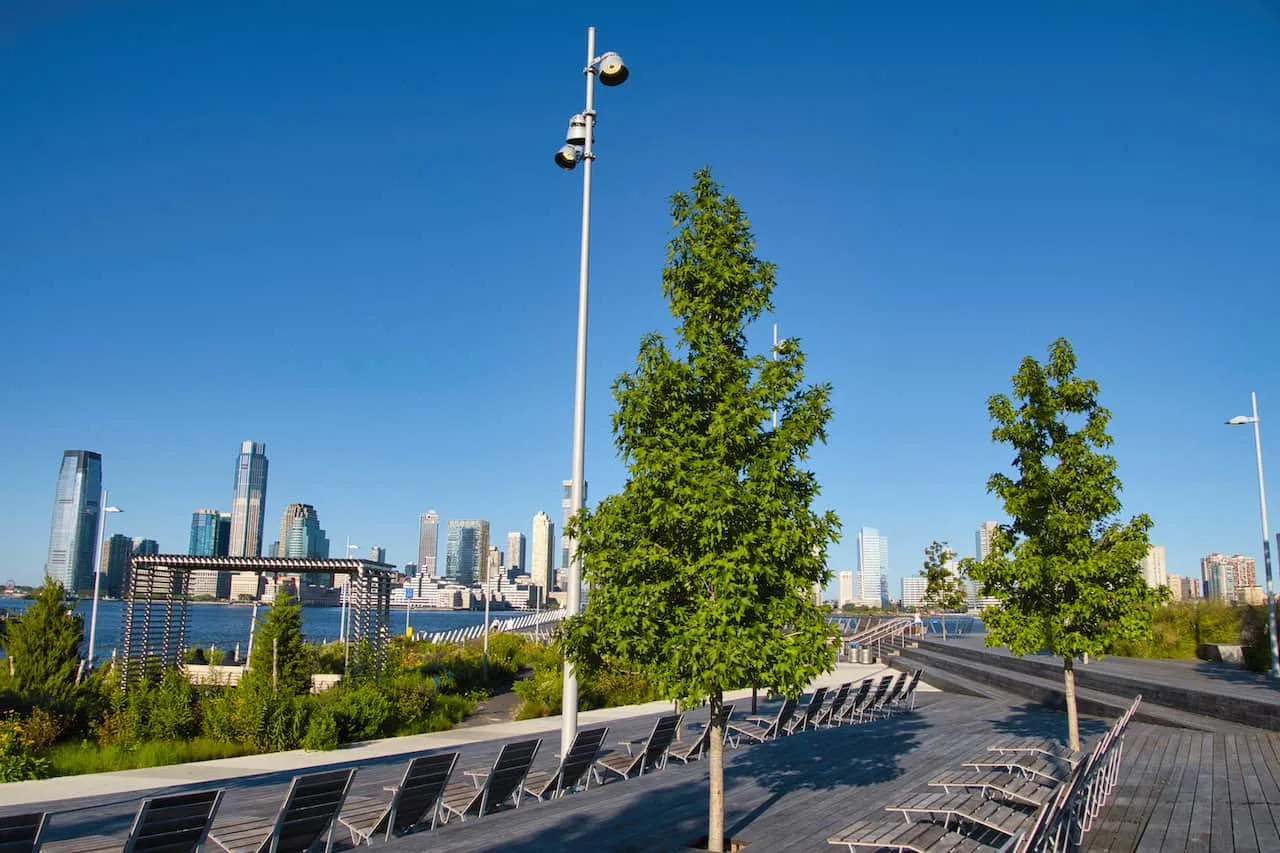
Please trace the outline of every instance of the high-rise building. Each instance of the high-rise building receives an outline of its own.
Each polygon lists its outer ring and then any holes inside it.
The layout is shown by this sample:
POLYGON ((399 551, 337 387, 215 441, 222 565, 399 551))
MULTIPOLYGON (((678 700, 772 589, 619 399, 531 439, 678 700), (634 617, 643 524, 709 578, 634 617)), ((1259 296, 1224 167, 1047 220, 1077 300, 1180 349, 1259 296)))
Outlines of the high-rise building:
POLYGON ((856 599, 854 593, 854 585, 855 575, 853 571, 846 570, 838 572, 838 585, 837 606, 841 608, 850 603, 856 603, 856 599))
POLYGON ((887 597, 888 543, 887 537, 881 536, 878 529, 865 527, 858 532, 859 566, 861 585, 859 595, 862 604, 868 606, 885 606, 887 597))
POLYGON ((230 536, 231 515, 214 509, 201 509, 193 512, 189 539, 188 554, 195 556, 227 556, 230 536))
POLYGON ((471 587, 482 579, 485 561, 489 550, 489 522, 484 520, 455 520, 451 519, 448 523, 446 550, 446 576, 450 581, 471 587))
POLYGON ((420 516, 418 558, 417 566, 420 574, 428 578, 435 578, 437 573, 438 535, 439 516, 434 509, 420 516))
POLYGON ((412 579, 417 576, 419 568, 418 564, 410 562, 405 564, 402 571, 407 579, 412 579))
POLYGON ((976 556, 979 561, 983 560, 991 553, 992 545, 992 538, 994 533, 998 527, 998 522, 991 520, 982 522, 976 534, 976 556))
POLYGON ((69 450, 64 453, 57 481, 52 518, 48 557, 45 567, 46 577, 59 581, 70 594, 91 594, 96 551, 98 547, 98 527, 102 487, 101 454, 91 451, 69 450))
POLYGON ((481 574, 481 583, 488 584, 499 577, 502 573, 503 561, 503 552, 495 545, 490 545, 486 554, 486 558, 483 570, 481 574))
POLYGON ((120 598, 125 589, 128 570, 133 551, 131 538, 122 534, 113 534, 103 545, 101 562, 104 576, 101 582, 107 597, 120 598))
MULTIPOLYGON (((562 523, 560 543, 561 552, 560 561, 560 568, 567 568, 569 561, 569 539, 567 535, 567 526, 572 514, 572 480, 565 480, 561 482, 563 487, 562 502, 562 523)), ((585 507, 587 503, 587 483, 584 479, 582 500, 585 507)))
POLYGON ((512 531, 507 534, 506 564, 509 572, 513 577, 517 574, 529 572, 526 562, 526 539, 523 533, 516 531, 512 531))
POLYGON ((268 463, 263 442, 244 441, 237 461, 228 552, 229 556, 248 557, 262 556, 265 501, 268 471, 268 463))
POLYGON ((1161 545, 1150 545, 1146 556, 1140 563, 1144 579, 1148 587, 1155 588, 1168 586, 1168 581, 1166 565, 1166 547, 1161 545))
POLYGON ((289 558, 328 559, 330 552, 330 544, 325 531, 320 527, 317 513, 313 505, 298 503, 291 503, 287 507, 282 517, 280 529, 280 541, 279 557, 289 558))
POLYGON ((373 562, 382 563, 386 563, 386 551, 385 547, 379 546, 371 546, 369 553, 369 560, 373 562))
POLYGON ((907 609, 916 609, 923 606, 927 590, 927 579, 920 576, 909 576, 902 578, 901 584, 902 608, 907 609))
POLYGON ((542 590, 542 600, 546 600, 546 594, 555 589, 555 564, 554 560, 555 544, 554 525, 548 513, 540 511, 533 517, 531 538, 530 567, 529 571, 533 584, 542 590))
POLYGON ((142 537, 134 537, 132 540, 132 551, 133 555, 155 555, 160 553, 158 542, 156 540, 142 537))
POLYGON ((1201 558, 1201 565, 1204 597, 1230 601, 1243 600, 1242 591, 1250 587, 1256 586, 1256 566, 1253 558, 1238 554, 1230 556, 1215 552, 1201 558))

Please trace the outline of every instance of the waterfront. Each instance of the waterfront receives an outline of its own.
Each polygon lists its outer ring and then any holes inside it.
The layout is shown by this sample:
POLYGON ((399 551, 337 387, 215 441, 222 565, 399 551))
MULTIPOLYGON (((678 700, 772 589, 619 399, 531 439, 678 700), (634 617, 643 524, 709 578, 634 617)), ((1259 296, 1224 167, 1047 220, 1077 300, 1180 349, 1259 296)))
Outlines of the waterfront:
MULTIPOLYGON (((238 605, 193 602, 190 606, 190 620, 187 634, 189 646, 214 646, 231 650, 238 643, 245 647, 254 608, 250 605, 238 605)), ((416 631, 442 631, 483 623, 483 611, 447 611, 423 609, 412 609, 409 614, 409 626, 416 631)), ((123 606, 121 601, 99 601, 97 635, 98 659, 109 657, 119 645, 123 606)), ((303 607, 302 611, 303 633, 309 641, 334 641, 338 636, 341 617, 340 607, 303 607)), ((405 610, 401 608, 392 610, 390 627, 393 634, 403 634, 405 629, 405 610)), ((0 607, 21 613, 31 602, 21 599, 6 599, 0 602, 0 607)), ((83 617, 86 633, 89 627, 91 600, 77 601, 75 612, 83 617)), ((496 618, 504 618, 522 614, 503 611, 496 618)), ((260 614, 266 610, 264 605, 259 607, 260 614)))

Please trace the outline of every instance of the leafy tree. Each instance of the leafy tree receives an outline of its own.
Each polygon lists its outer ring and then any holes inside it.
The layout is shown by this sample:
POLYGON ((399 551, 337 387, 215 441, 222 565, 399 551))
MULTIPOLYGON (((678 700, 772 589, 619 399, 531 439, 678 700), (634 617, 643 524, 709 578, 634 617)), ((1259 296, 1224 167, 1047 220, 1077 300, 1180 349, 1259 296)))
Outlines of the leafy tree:
POLYGON ((661 284, 677 324, 678 344, 673 352, 657 332, 642 338, 635 370, 615 380, 614 442, 630 470, 622 491, 571 521, 592 591, 586 610, 563 625, 562 638, 569 660, 586 668, 606 666, 640 673, 666 697, 691 703, 709 700, 711 714, 709 850, 723 849, 722 695, 725 690, 756 685, 796 697, 816 675, 834 666, 833 630, 813 600, 813 586, 826 583, 825 550, 839 532, 837 517, 810 509, 820 490, 816 477, 801 465, 831 416, 829 385, 804 385, 804 356, 794 340, 779 345, 776 358, 747 352, 746 328, 770 307, 776 267, 755 257, 756 244, 743 211, 704 169, 695 174, 692 190, 671 197, 674 237, 669 243, 661 284))
MULTIPOLYGON (((962 577, 946 565, 955 558, 955 554, 947 544, 934 540, 925 550, 925 558, 920 576, 926 579, 926 588, 924 598, 926 606, 944 611, 962 609, 967 601, 967 591, 962 577)), ((947 640, 945 616, 942 621, 943 640, 947 640)))
POLYGON ((271 680, 274 671, 276 690, 292 694, 305 694, 310 692, 313 654, 303 639, 301 609, 294 598, 282 589, 277 595, 272 606, 259 621, 255 632, 249 667, 257 676, 271 680))
POLYGON ((1110 412, 1098 404, 1098 382, 1076 376, 1076 357, 1068 340, 1059 338, 1051 345, 1044 365, 1027 356, 1011 380, 1016 403, 1001 393, 988 400, 993 440, 1013 447, 1017 480, 998 472, 988 479, 988 491, 1000 496, 1011 522, 993 532, 991 554, 981 562, 966 561, 969 574, 982 584, 982 595, 1001 598, 1001 605, 983 610, 988 645, 1004 645, 1017 656, 1047 649, 1063 658, 1070 747, 1080 748, 1073 666, 1075 656, 1102 654, 1117 643, 1150 636, 1151 604, 1164 600, 1160 592, 1146 587, 1139 564, 1148 551, 1151 519, 1143 513, 1123 523, 1116 520, 1121 508, 1116 458, 1101 451, 1113 443, 1107 432, 1110 412))
POLYGON ((76 691, 76 677, 80 663, 79 647, 83 638, 83 620, 65 606, 65 590, 59 581, 47 578, 45 583, 36 590, 34 602, 16 622, 10 623, 5 641, 6 654, 13 659, 13 674, 16 687, 27 698, 61 704, 73 699, 76 691))

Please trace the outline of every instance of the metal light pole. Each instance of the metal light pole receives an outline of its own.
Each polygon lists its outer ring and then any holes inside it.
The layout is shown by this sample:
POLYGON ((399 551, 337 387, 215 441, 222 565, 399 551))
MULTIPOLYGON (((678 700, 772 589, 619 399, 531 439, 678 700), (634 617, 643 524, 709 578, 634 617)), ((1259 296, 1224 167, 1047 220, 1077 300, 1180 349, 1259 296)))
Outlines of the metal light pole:
MULTIPOLYGON (((595 53, 595 28, 589 26, 587 39, 586 90, 584 111, 571 117, 565 144, 554 157, 557 165, 567 170, 572 170, 580 159, 583 163, 583 189, 573 434, 572 483, 570 497, 570 515, 576 515, 584 505, 585 412, 591 184, 593 153, 593 134, 596 116, 594 105, 594 85, 598 74, 602 85, 617 86, 627 79, 629 71, 618 54, 610 52, 597 57, 595 53)), ((566 755, 577 732, 578 680, 572 664, 566 659, 563 674, 562 727, 561 756, 566 755)), ((569 542, 566 613, 570 616, 580 612, 581 566, 577 541, 575 536, 569 542)))
POLYGON ((99 507, 98 542, 95 555, 94 587, 92 604, 86 670, 92 670, 96 643, 96 627, 102 568, 102 553, 105 542, 105 520, 108 513, 117 513, 123 511, 119 508, 107 505, 108 495, 107 489, 101 491, 99 507))
POLYGON ((1273 679, 1280 679, 1280 641, 1277 637, 1275 599, 1265 490, 1265 486, 1256 393, 1251 394, 1253 416, 1236 416, 1225 422, 1230 425, 1252 424, 1254 428, 1263 544, 1263 556, 1265 575, 1268 612, 1268 631, 1270 639, 1270 674, 1273 679))
MULTIPOLYGON (((344 646, 344 678, 349 667, 350 650, 349 643, 347 639, 350 628, 350 574, 344 573, 344 580, 341 597, 340 624, 341 639, 344 646)), ((351 538, 347 537, 344 558, 350 559, 351 549, 360 547, 350 542, 351 538)))

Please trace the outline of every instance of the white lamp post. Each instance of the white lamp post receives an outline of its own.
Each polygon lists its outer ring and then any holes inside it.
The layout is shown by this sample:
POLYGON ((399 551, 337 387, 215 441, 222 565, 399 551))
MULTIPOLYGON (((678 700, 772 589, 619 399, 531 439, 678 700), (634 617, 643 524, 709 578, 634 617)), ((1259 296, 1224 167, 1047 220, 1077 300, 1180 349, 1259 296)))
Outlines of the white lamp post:
MULTIPOLYGON (((344 574, 344 580, 342 589, 340 613, 340 629, 341 639, 344 646, 344 671, 349 665, 349 644, 347 639, 350 627, 350 574, 344 574)), ((358 549, 358 545, 351 543, 347 536, 344 557, 349 560, 353 548, 358 549)))
MULTIPOLYGON (((628 78, 629 71, 618 54, 610 52, 597 56, 595 52, 595 27, 589 27, 587 40, 586 89, 585 109, 571 117, 565 143, 555 155, 555 162, 563 169, 572 170, 580 160, 583 164, 583 188, 573 438, 572 482, 570 500, 570 516, 582 510, 584 502, 585 405, 590 227, 591 175, 593 159, 593 133, 596 116, 594 105, 594 83, 598 75, 602 86, 618 86, 628 78)), ((566 755, 577 731, 578 682, 572 663, 565 661, 563 680, 561 756, 566 755)), ((568 543, 570 549, 567 582, 566 614, 572 616, 580 611, 581 563, 575 538, 568 543)))
POLYGON ((108 494, 106 489, 102 489, 100 500, 100 504, 98 532, 98 545, 95 555, 94 588, 91 615, 86 669, 91 670, 93 666, 96 641, 96 627, 102 568, 102 552, 105 545, 105 521, 108 513, 117 513, 123 511, 117 507, 107 505, 108 494))
POLYGON ((1280 646, 1277 639, 1275 600, 1267 512, 1259 420, 1257 407, 1256 392, 1251 394, 1253 416, 1236 416, 1227 421, 1227 425, 1239 425, 1252 424, 1254 428, 1263 544, 1263 554, 1268 612, 1268 631, 1270 639, 1270 674, 1272 678, 1280 678, 1280 646))

